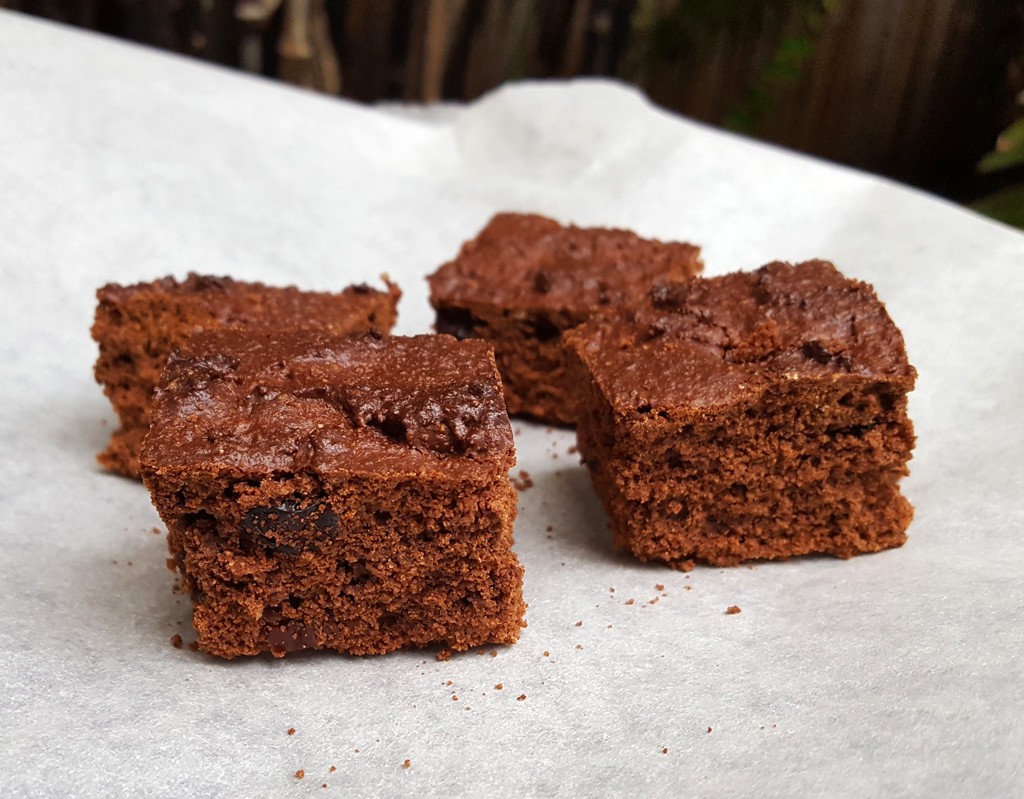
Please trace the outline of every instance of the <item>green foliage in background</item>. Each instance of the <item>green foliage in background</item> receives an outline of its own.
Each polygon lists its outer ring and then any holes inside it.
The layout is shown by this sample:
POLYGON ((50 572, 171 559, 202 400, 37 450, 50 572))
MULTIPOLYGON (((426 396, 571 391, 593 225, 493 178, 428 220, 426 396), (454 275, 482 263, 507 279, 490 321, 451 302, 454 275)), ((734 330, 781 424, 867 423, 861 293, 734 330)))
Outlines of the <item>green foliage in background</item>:
POLYGON ((633 30, 637 40, 643 43, 635 69, 652 73, 662 65, 705 55, 722 34, 748 34, 755 37, 762 34, 769 20, 784 17, 787 22, 785 31, 770 60, 728 111, 722 121, 724 127, 751 135, 757 134, 762 123, 776 108, 776 99, 785 88, 796 84, 814 51, 814 36, 827 16, 835 10, 840 0, 640 0, 633 17, 633 30))
MULTIPOLYGON (((987 154, 979 163, 977 168, 980 173, 988 174, 1021 167, 1024 163, 1024 117, 1015 122, 998 137, 994 150, 987 154)), ((1024 182, 997 192, 973 203, 971 208, 985 215, 1020 229, 1024 230, 1024 182)), ((1019 104, 1024 105, 1024 92, 1017 98, 1019 104)))

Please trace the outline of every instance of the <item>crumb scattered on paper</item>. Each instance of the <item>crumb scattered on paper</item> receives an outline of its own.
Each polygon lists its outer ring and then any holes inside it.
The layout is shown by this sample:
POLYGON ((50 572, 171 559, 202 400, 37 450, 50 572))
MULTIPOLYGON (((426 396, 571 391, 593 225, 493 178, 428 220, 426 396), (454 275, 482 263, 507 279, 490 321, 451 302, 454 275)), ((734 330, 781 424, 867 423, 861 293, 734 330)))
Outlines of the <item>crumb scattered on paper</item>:
POLYGON ((518 478, 512 478, 511 480, 517 491, 524 491, 534 486, 534 482, 529 473, 525 470, 520 470, 519 473, 518 478))

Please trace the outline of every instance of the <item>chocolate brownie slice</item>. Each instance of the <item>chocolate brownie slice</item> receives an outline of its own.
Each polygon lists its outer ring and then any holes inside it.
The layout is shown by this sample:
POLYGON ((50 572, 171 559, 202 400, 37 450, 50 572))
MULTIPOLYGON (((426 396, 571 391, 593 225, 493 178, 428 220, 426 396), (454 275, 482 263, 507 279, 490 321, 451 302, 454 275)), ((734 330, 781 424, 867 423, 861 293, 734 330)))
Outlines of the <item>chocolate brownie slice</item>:
POLYGON ((184 282, 168 277, 153 282, 124 286, 110 283, 97 291, 98 304, 91 334, 99 345, 100 354, 95 366, 95 375, 119 417, 120 427, 97 460, 107 469, 135 479, 139 476, 137 451, 149 425, 150 397, 169 354, 196 331, 249 326, 272 326, 318 330, 336 334, 363 333, 373 330, 388 333, 395 321, 400 290, 388 281, 386 293, 363 285, 350 287, 339 293, 304 292, 292 287, 280 288, 191 273, 184 282))
POLYGON ((578 429, 579 447, 613 526, 616 542, 643 560, 659 560, 686 570, 696 561, 718 565, 819 553, 845 558, 903 544, 913 510, 899 489, 915 439, 907 411, 907 394, 915 386, 916 372, 907 360, 902 336, 869 285, 845 278, 830 263, 814 261, 795 265, 774 262, 756 271, 656 288, 645 307, 596 320, 570 333, 567 342, 583 402, 578 429))
POLYGON ((506 473, 515 463, 513 439, 491 350, 483 341, 459 342, 447 336, 341 338, 306 332, 232 330, 197 334, 170 359, 155 395, 151 429, 140 452, 144 480, 169 531, 169 547, 193 601, 199 649, 224 658, 268 652, 280 656, 299 649, 331 649, 360 655, 437 644, 459 650, 486 643, 511 644, 518 639, 523 616, 522 569, 511 547, 517 497, 506 473))
POLYGON ((655 282, 686 280, 702 270, 699 247, 684 243, 666 243, 643 239, 626 230, 567 227, 543 216, 505 213, 496 215, 475 239, 464 244, 458 256, 429 277, 431 303, 436 311, 436 330, 460 338, 481 337, 493 344, 510 414, 530 417, 553 424, 574 425, 577 411, 566 380, 562 333, 586 321, 600 310, 641 301, 655 282))

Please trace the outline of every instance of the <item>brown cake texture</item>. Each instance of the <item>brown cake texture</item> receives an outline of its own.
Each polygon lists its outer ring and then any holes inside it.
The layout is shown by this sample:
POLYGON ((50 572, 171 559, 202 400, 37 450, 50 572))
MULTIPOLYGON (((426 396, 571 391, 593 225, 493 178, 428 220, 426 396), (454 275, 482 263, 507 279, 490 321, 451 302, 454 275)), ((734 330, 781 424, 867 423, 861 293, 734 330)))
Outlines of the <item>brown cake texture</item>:
POLYGON ((522 569, 511 547, 518 497, 506 474, 516 461, 513 439, 492 351, 484 341, 459 342, 449 336, 383 337, 336 337, 308 332, 226 330, 197 334, 169 361, 155 394, 151 429, 140 452, 143 478, 168 529, 170 550, 193 601, 193 621, 200 650, 225 658, 269 652, 277 656, 305 649, 331 649, 354 654, 385 653, 399 648, 439 645, 452 650, 517 641, 523 621, 522 569))
POLYGON ((566 340, 582 403, 577 431, 579 448, 612 524, 616 543, 642 560, 656 560, 686 570, 696 562, 718 565, 819 553, 843 558, 903 545, 913 509, 898 489, 914 444, 913 427, 907 415, 907 394, 915 387, 916 371, 907 361, 902 335, 869 285, 843 277, 830 262, 814 261, 799 264, 773 263, 755 271, 654 288, 645 306, 594 321, 572 332, 566 340))
POLYGON ((654 283, 689 279, 703 268, 699 248, 687 243, 667 243, 644 239, 629 231, 565 226, 539 215, 504 213, 496 215, 475 239, 464 244, 459 255, 429 277, 431 303, 436 311, 436 331, 461 338, 480 337, 492 343, 503 380, 509 413, 559 425, 574 425, 576 417, 575 401, 568 387, 562 335, 604 309, 641 302, 654 283))
POLYGON ((94 373, 118 416, 121 425, 97 460, 108 470, 138 479, 138 448, 149 427, 150 397, 169 355, 194 332, 236 327, 265 326, 318 330, 334 334, 364 333, 372 330, 389 333, 396 319, 396 306, 402 292, 385 278, 386 292, 363 285, 352 286, 339 293, 304 292, 294 287, 282 288, 190 273, 183 282, 172 277, 126 286, 110 283, 97 291, 98 304, 91 333, 100 350, 94 373))

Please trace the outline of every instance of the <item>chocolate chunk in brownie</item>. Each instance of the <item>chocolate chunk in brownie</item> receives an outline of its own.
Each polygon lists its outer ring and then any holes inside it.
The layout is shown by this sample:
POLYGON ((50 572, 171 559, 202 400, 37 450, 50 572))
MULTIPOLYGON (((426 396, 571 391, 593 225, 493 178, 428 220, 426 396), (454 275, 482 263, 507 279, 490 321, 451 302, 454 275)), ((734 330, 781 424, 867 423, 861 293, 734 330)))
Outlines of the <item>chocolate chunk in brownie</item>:
POLYGON ((524 611, 521 567, 511 547, 517 498, 507 474, 516 461, 513 440, 491 348, 480 340, 460 342, 449 336, 385 337, 336 337, 307 332, 232 330, 196 334, 169 361, 155 394, 151 428, 140 453, 144 481, 169 532, 169 547, 194 602, 194 624, 201 650, 222 657, 326 648, 360 655, 437 644, 460 651, 484 643, 511 644, 518 639, 524 611))
POLYGON ((902 336, 869 285, 843 277, 829 262, 815 261, 800 264, 772 263, 756 271, 656 288, 644 307, 595 320, 566 337, 582 403, 578 432, 579 447, 613 526, 616 542, 643 560, 659 560, 686 570, 696 561, 719 565, 816 553, 845 557, 902 545, 913 510, 898 488, 915 441, 907 410, 907 393, 913 389, 917 373, 907 360, 902 336))
POLYGON ((98 305, 91 334, 99 345, 100 354, 95 366, 95 375, 121 421, 106 450, 97 459, 108 470, 130 477, 139 478, 137 451, 149 427, 150 397, 169 354, 196 331, 240 327, 271 326, 318 330, 335 334, 364 333, 374 329, 387 334, 395 322, 399 288, 387 281, 387 291, 376 290, 364 285, 351 286, 340 293, 303 292, 293 287, 280 288, 236 281, 230 278, 192 275, 180 282, 172 277, 128 286, 110 284, 97 291, 98 305))
POLYGON ((458 256, 429 277, 431 303, 436 311, 436 330, 459 338, 482 337, 494 346, 510 413, 560 425, 575 424, 576 410, 566 377, 562 335, 602 310, 641 302, 654 283, 686 280, 702 270, 699 247, 684 243, 667 243, 643 239, 626 230, 568 227, 538 215, 504 213, 496 215, 475 239, 464 244, 458 256))

